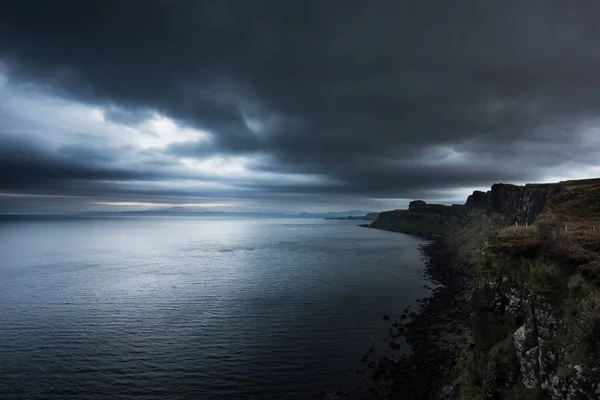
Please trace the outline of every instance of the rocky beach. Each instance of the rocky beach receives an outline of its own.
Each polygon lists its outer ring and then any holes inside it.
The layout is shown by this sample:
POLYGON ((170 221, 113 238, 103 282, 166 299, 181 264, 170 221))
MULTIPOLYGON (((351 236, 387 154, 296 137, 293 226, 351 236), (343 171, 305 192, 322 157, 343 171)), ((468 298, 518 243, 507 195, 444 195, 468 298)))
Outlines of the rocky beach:
POLYGON ((391 321, 389 335, 390 354, 395 349, 405 354, 395 356, 367 353, 363 360, 368 371, 375 380, 369 384, 370 395, 375 398, 408 399, 418 399, 449 398, 453 391, 453 378, 456 372, 454 368, 462 346, 469 336, 467 292, 470 272, 449 249, 443 238, 431 238, 431 242, 421 247, 426 262, 425 277, 431 281, 433 286, 431 296, 419 300, 416 308, 405 310, 398 321, 391 321))

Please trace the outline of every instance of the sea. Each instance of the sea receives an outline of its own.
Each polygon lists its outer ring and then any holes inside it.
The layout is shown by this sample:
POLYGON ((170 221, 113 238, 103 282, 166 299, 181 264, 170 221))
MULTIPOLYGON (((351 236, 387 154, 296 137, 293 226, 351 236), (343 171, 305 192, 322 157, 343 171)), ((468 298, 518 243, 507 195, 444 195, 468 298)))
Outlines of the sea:
POLYGON ((112 217, 53 216, 3 218, 0 222, 0 399, 317 399, 324 393, 353 390, 366 376, 357 372, 361 367, 361 357, 369 348, 387 345, 389 325, 402 314, 403 310, 430 293, 423 276, 425 263, 419 246, 427 242, 419 237, 358 227, 359 221, 338 220, 176 216, 112 217))

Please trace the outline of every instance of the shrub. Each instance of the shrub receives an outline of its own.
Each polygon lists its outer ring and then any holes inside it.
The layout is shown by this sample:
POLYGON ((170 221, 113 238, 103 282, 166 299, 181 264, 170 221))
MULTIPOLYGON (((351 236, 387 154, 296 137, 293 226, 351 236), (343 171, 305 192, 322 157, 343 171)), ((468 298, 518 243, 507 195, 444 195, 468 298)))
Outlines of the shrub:
POLYGON ((534 257, 539 243, 538 233, 537 229, 531 226, 512 226, 499 230, 495 238, 490 238, 491 246, 500 252, 515 256, 520 256, 526 258, 534 257))
POLYGON ((572 333, 571 337, 575 346, 577 359, 588 373, 594 373, 596 378, 600 378, 600 292, 596 291, 582 299, 579 309, 578 318, 574 319, 571 329, 572 333))
POLYGON ((497 239, 502 240, 508 242, 522 242, 524 241, 528 243, 536 244, 538 243, 537 236, 538 236, 537 231, 533 226, 509 226, 498 231, 497 239))
POLYGON ((459 374, 457 381, 460 388, 459 400, 473 400, 485 398, 482 388, 479 364, 475 354, 471 347, 474 343, 470 341, 468 346, 465 347, 461 353, 458 360, 457 367, 459 374))
POLYGON ((576 303, 581 299, 587 296, 594 291, 594 287, 580 274, 576 274, 569 279, 567 286, 569 290, 570 296, 576 303))
POLYGON ((583 265, 578 266, 578 272, 587 279, 596 285, 600 285, 600 261, 593 261, 583 265))
POLYGON ((564 235, 564 231, 561 229, 562 227, 558 219, 551 214, 543 214, 538 217, 534 225, 537 229, 539 242, 542 248, 547 249, 552 249, 561 243, 561 240, 564 235))
POLYGON ((588 250, 595 252, 600 252, 600 225, 598 228, 594 229, 588 226, 587 229, 579 234, 579 240, 583 247, 588 250))
POLYGON ((501 388, 512 385, 516 382, 514 377, 518 376, 520 365, 516 355, 516 351, 514 347, 514 341, 511 333, 506 339, 499 342, 489 350, 488 355, 493 365, 494 386, 497 388, 501 388))
POLYGON ((549 293, 561 291, 564 287, 564 280, 560 269, 553 263, 541 260, 537 259, 530 264, 530 280, 533 286, 539 291, 545 293, 549 293))
MULTIPOLYGON (((579 311, 581 300, 587 296, 595 290, 594 286, 589 283, 582 275, 576 274, 570 278, 567 285, 568 289, 568 294, 564 301, 563 308, 566 321, 577 319, 579 311)), ((571 324, 570 322, 565 322, 567 326, 571 324)))
POLYGON ((545 256, 557 262, 568 276, 575 273, 578 266, 588 263, 598 258, 598 254, 586 248, 581 241, 581 232, 571 232, 565 231, 561 223, 551 214, 542 214, 536 221, 535 226, 538 231, 539 246, 545 256))
POLYGON ((486 397, 485 396, 482 389, 478 386, 467 383, 461 384, 460 389, 459 400, 480 400, 486 397))
POLYGON ((570 268, 570 272, 574 273, 576 268, 582 265, 590 263, 598 259, 598 255, 595 253, 580 247, 575 246, 561 254, 558 259, 562 259, 565 267, 570 268))
POLYGON ((508 393, 506 398, 512 400, 535 400, 547 398, 544 395, 544 394, 540 388, 528 389, 523 385, 522 381, 521 381, 513 388, 512 393, 508 393))

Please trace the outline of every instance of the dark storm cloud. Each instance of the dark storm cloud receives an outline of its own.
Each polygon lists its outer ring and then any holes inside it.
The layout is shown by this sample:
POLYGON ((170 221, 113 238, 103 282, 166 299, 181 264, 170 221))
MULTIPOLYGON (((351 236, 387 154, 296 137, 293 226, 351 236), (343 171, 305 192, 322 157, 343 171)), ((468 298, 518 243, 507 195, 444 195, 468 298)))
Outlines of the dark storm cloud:
POLYGON ((19 189, 24 190, 58 190, 58 195, 63 190, 76 187, 76 182, 87 181, 117 181, 142 179, 147 180, 157 179, 154 169, 148 168, 138 171, 116 166, 110 166, 110 162, 120 158, 121 149, 101 147, 97 147, 90 143, 82 144, 70 144, 61 146, 54 150, 47 145, 31 139, 9 135, 2 135, 2 147, 0 147, 0 191, 19 189))
MULTIPOLYGON (((4 134, 0 131, 2 142, 0 149, 0 193, 16 190, 20 193, 59 195, 63 194, 81 196, 131 196, 135 195, 160 197, 171 196, 189 197, 194 194, 194 190, 182 188, 156 189, 147 183, 174 180, 192 180, 196 182, 210 182, 213 177, 207 172, 191 172, 181 169, 180 163, 175 159, 161 158, 151 150, 141 151, 125 146, 111 146, 94 135, 84 134, 77 134, 76 138, 85 140, 54 146, 36 138, 4 134)), ((243 182, 231 178, 231 184, 239 185, 243 182)), ((218 193, 209 193, 210 197, 218 193)))
MULTIPOLYGON (((53 93, 105 107, 105 120, 137 125, 153 110, 212 134, 212 140, 171 144, 164 155, 204 158, 212 154, 261 156, 250 164, 257 171, 323 175, 331 184, 239 182, 239 187, 262 191, 324 194, 345 193, 376 197, 421 197, 434 190, 488 185, 495 181, 522 181, 543 178, 549 169, 565 163, 595 164, 596 147, 583 145, 582 126, 589 126, 600 113, 600 5, 595 1, 524 0, 520 1, 277 1, 78 1, 4 1, 0 7, 0 55, 11 83, 35 82, 53 93)), ((76 170, 52 172, 68 179, 87 176, 95 181, 98 163, 109 164, 113 155, 79 145, 62 147, 63 156, 83 156, 76 170)), ((9 182, 27 181, 29 176, 46 177, 45 158, 3 154, 1 160, 5 165, 20 165, 18 177, 1 176, 9 182)), ((107 169, 103 173, 127 180, 129 172, 107 169)), ((50 160, 59 170, 64 164, 50 160)))

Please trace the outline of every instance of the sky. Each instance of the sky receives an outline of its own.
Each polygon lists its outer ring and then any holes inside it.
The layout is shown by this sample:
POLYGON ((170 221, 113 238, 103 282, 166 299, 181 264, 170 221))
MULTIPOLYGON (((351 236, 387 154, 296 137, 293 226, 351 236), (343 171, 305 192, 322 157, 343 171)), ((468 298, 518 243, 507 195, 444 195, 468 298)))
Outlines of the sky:
POLYGON ((0 2, 0 212, 51 212, 143 209, 181 205, 195 209, 245 211, 316 211, 357 209, 377 211, 404 207, 412 199, 462 204, 470 192, 500 182, 521 184, 600 176, 600 2, 551 0, 488 1, 474 0, 306 0, 302 1, 256 0, 89 0, 7 0, 0 2))

